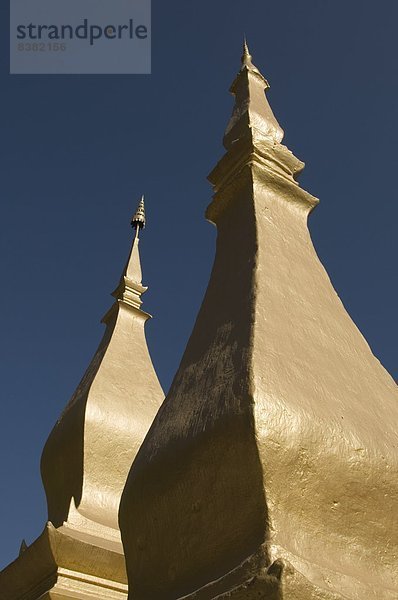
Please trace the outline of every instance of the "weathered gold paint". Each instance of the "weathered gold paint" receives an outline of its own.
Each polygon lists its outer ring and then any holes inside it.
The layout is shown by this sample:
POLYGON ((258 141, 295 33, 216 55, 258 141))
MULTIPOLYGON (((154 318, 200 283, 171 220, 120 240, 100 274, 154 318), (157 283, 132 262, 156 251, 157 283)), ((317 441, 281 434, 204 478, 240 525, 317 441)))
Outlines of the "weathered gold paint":
POLYGON ((397 423, 398 411, 396 384, 373 355, 367 343, 346 312, 314 250, 307 226, 308 215, 319 201, 298 186, 294 178, 304 166, 281 142, 283 134, 263 94, 268 84, 253 64, 245 47, 241 69, 231 89, 237 100, 224 140, 227 152, 209 177, 216 193, 206 215, 218 228, 216 256, 209 285, 192 334, 170 390, 135 459, 122 498, 119 517, 126 557, 130 600, 210 599, 214 598, 308 600, 396 600, 398 596, 397 544, 398 522, 397 423))
POLYGON ((0 599, 5 600, 34 600, 40 597, 38 589, 49 593, 51 598, 97 598, 123 599, 128 594, 123 552, 117 518, 120 498, 130 466, 164 397, 150 358, 145 338, 144 326, 150 315, 141 310, 141 295, 147 288, 143 286, 138 246, 138 232, 145 224, 143 199, 133 220, 136 232, 130 255, 115 294, 115 303, 104 318, 106 330, 98 349, 82 380, 49 437, 43 452, 41 464, 42 476, 47 498, 49 525, 38 540, 15 561, 0 574, 0 599))

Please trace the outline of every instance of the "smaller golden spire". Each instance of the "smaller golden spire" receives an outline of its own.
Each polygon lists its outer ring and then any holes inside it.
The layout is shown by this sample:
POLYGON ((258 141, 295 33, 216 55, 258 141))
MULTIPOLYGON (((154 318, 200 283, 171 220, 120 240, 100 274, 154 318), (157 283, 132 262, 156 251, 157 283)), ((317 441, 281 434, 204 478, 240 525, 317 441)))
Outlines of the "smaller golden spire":
MULTIPOLYGON (((144 333, 144 325, 151 315, 141 310, 141 297, 148 287, 142 286, 138 231, 145 226, 144 201, 142 197, 131 222, 137 231, 131 242, 131 249, 117 289, 113 293, 115 301, 102 320, 107 328, 99 347, 72 399, 50 435, 43 452, 41 465, 42 475, 47 497, 49 521, 57 527, 62 527, 69 542, 72 554, 77 546, 74 538, 82 540, 91 553, 87 565, 92 562, 91 556, 106 556, 97 553, 97 545, 103 553, 107 547, 113 556, 122 552, 118 522, 118 508, 122 491, 131 465, 140 446, 164 397, 149 355, 144 333)), ((78 567, 79 557, 72 557, 78 567)))

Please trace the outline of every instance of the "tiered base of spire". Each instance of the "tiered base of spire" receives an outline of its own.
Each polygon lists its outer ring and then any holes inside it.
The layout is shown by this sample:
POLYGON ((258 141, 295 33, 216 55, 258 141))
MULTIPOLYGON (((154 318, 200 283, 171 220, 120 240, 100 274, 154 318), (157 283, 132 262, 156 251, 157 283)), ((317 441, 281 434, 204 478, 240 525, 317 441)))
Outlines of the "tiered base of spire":
POLYGON ((19 557, 0 573, 0 587, 2 600, 63 600, 71 599, 82 600, 92 600, 97 597, 106 600, 125 600, 127 596, 127 579, 122 544, 87 535, 84 539, 75 537, 72 531, 63 527, 57 529, 49 522, 40 537, 21 553, 19 557))

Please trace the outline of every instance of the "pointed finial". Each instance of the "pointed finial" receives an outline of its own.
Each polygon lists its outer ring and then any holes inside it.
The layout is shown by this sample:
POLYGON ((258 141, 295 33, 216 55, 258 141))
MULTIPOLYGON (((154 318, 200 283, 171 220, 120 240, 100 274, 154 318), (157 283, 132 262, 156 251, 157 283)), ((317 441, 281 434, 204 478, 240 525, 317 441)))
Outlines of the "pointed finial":
MULTIPOLYGON (((131 220, 131 226, 135 231, 135 235, 133 240, 129 257, 118 286, 112 294, 115 298, 139 309, 142 303, 141 294, 145 292, 147 288, 142 285, 142 273, 139 252, 139 231, 144 228, 146 224, 146 220, 144 198, 143 194, 135 212, 131 220)), ((103 318, 106 319, 107 315, 103 318)))
POLYGON ((138 230, 141 229, 145 228, 146 223, 145 208, 144 200, 144 196, 143 194, 139 203, 136 211, 132 218, 131 223, 132 227, 136 229, 138 234, 138 230))
POLYGON ((249 49, 247 43, 246 36, 244 36, 243 49, 243 53, 241 58, 242 64, 243 65, 247 65, 247 66, 251 65, 251 61, 252 57, 249 51, 249 49))
POLYGON ((252 62, 246 39, 244 37, 242 63, 240 70, 230 88, 230 92, 235 96, 235 104, 232 116, 227 126, 223 140, 224 145, 227 150, 238 140, 246 136, 258 135, 269 138, 278 143, 283 140, 283 131, 274 116, 264 92, 270 87, 268 82, 252 62))
POLYGON ((243 49, 243 53, 241 57, 241 61, 242 69, 246 67, 251 70, 256 70, 254 71, 258 72, 257 68, 253 65, 252 60, 252 56, 250 53, 247 42, 246 37, 247 36, 244 36, 243 49))

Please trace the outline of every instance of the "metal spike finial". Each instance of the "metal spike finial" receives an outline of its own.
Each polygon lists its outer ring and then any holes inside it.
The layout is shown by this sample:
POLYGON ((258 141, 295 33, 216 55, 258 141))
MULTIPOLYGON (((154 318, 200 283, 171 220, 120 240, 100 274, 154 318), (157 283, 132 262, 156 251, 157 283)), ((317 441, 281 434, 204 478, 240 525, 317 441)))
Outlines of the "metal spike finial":
POLYGON ((146 222, 145 208, 144 199, 144 195, 142 195, 142 197, 139 203, 136 211, 132 218, 131 223, 132 227, 136 229, 138 234, 138 230, 141 229, 145 228, 146 222))
POLYGON ((246 36, 244 36, 243 49, 243 53, 241 58, 242 66, 253 66, 252 63, 252 57, 249 50, 247 43, 246 36))
POLYGON ((244 35, 243 46, 243 52, 244 56, 245 54, 250 56, 250 52, 247 44, 247 40, 246 35, 244 35))

